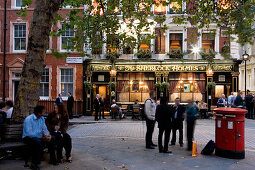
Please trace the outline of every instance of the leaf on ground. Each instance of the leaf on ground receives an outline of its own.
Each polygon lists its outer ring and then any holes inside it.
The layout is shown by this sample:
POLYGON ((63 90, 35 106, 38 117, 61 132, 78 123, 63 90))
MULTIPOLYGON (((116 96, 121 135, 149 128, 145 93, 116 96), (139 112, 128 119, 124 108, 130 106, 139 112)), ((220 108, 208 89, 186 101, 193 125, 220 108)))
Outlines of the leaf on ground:
POLYGON ((167 162, 162 162, 164 164, 167 162))
POLYGON ((121 169, 122 169, 126 167, 127 166, 123 164, 119 166, 117 167, 121 169))
POLYGON ((200 167, 197 165, 193 167, 198 168, 200 167))

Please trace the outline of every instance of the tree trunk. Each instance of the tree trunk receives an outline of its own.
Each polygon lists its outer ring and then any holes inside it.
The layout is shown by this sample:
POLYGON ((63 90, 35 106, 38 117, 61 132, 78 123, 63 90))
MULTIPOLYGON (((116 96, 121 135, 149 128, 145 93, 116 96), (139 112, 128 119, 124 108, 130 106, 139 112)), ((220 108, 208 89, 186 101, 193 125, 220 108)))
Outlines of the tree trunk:
POLYGON ((46 50, 49 36, 53 22, 58 11, 60 7, 64 0, 36 0, 35 5, 31 27, 29 34, 27 52, 23 68, 22 75, 19 85, 17 94, 15 99, 15 103, 14 110, 12 117, 12 123, 23 123, 25 117, 32 113, 35 106, 36 106, 39 99, 40 82, 42 73, 45 66, 46 50))

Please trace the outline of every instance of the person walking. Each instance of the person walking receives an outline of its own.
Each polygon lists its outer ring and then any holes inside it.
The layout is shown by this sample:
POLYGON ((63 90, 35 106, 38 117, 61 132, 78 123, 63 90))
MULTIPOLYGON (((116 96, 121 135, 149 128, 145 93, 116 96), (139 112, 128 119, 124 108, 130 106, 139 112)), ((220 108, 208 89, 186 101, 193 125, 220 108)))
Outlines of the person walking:
POLYGON ((193 102, 191 101, 189 101, 188 104, 186 111, 186 115, 187 131, 187 135, 188 147, 188 151, 191 151, 192 149, 192 144, 194 132, 195 127, 195 123, 197 114, 197 110, 193 104, 193 102))
POLYGON ((62 153, 63 148, 65 149, 66 157, 66 161, 70 163, 72 162, 71 154, 72 144, 71 138, 67 131, 69 123, 69 118, 67 113, 63 105, 56 105, 55 107, 55 111, 54 111, 50 113, 49 114, 46 120, 46 123, 49 131, 51 135, 55 137, 56 142, 57 160, 58 163, 62 163, 63 162, 63 158, 62 153))
POLYGON ((164 96, 161 100, 160 104, 156 109, 156 117, 155 115, 156 120, 158 123, 159 132, 158 137, 158 144, 159 152, 162 153, 172 153, 172 152, 168 150, 168 146, 170 137, 172 120, 171 109, 167 104, 167 98, 165 97, 164 96), (164 147, 162 144, 162 139, 164 133, 164 147))
POLYGON ((99 94, 96 94, 96 97, 94 101, 95 115, 95 121, 96 121, 100 120, 98 119, 98 115, 100 107, 99 94))
POLYGON ((42 150, 43 142, 48 142, 48 146, 50 155, 50 164, 57 165, 55 153, 55 137, 51 136, 49 132, 45 123, 45 120, 43 116, 44 114, 44 106, 36 106, 34 110, 34 113, 25 118, 23 126, 23 131, 22 138, 24 143, 28 145, 28 152, 24 152, 25 156, 26 164, 30 155, 31 153, 32 159, 31 169, 40 170, 39 165, 41 160, 42 154, 42 150))
POLYGON ((251 119, 253 115, 253 102, 252 104, 253 97, 252 92, 249 92, 247 96, 245 96, 245 100, 246 108, 248 111, 247 116, 246 114, 246 118, 251 119))
POLYGON ((155 121, 156 105, 155 98, 156 96, 155 91, 151 91, 150 94, 150 96, 145 102, 144 110, 146 119, 146 124, 147 130, 145 138, 146 142, 146 148, 149 149, 155 149, 154 147, 158 146, 154 144, 153 145, 152 139, 155 123, 155 121))
POLYGON ((179 143, 182 148, 183 146, 183 125, 185 109, 184 106, 180 105, 180 98, 177 97, 175 100, 175 104, 172 106, 171 110, 173 114, 171 115, 173 116, 172 119, 173 120, 172 125, 172 136, 171 145, 175 145, 176 141, 176 132, 178 129, 179 133, 179 143))
POLYGON ((100 104, 99 118, 100 121, 101 117, 102 115, 102 119, 105 119, 104 114, 105 104, 104 95, 102 94, 99 100, 100 104))
POLYGON ((62 94, 60 93, 59 92, 57 99, 56 97, 55 104, 58 105, 63 104, 62 94))
POLYGON ((67 108, 68 114, 70 119, 74 118, 73 117, 73 109, 74 99, 71 93, 72 92, 68 92, 67 108))
POLYGON ((2 110, 6 113, 6 122, 9 123, 10 123, 10 121, 12 116, 13 110, 13 102, 10 100, 9 100, 5 102, 5 106, 2 110))

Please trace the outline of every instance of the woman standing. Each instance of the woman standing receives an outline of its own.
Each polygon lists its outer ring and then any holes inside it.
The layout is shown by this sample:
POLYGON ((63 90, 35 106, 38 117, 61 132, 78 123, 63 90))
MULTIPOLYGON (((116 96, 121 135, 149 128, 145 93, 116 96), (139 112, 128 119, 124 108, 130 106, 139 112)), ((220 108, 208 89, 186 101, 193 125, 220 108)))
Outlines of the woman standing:
POLYGON ((59 162, 63 162, 63 159, 62 152, 64 146, 66 153, 66 158, 67 162, 72 162, 71 154, 72 144, 70 135, 67 133, 66 133, 69 123, 69 118, 67 113, 62 104, 55 106, 55 111, 49 114, 46 120, 47 126, 52 136, 55 136, 57 151, 57 158, 59 162))

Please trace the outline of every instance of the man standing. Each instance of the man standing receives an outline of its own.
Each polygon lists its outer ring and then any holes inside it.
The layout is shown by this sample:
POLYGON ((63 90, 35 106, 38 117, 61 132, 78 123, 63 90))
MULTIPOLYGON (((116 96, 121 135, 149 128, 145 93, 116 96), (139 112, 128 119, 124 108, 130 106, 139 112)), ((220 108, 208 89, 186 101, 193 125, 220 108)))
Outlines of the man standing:
POLYGON ((162 153, 173 153, 170 151, 168 151, 168 146, 170 137, 171 127, 172 117, 171 113, 171 109, 167 104, 167 98, 165 97, 164 96, 161 100, 160 104, 161 105, 157 106, 156 113, 156 120, 158 123, 159 133, 158 138, 158 142, 159 152, 162 153), (164 146, 163 148, 162 141, 163 133, 165 134, 164 137, 164 146))
POLYGON ((251 119, 253 115, 253 102, 252 104, 253 97, 252 92, 248 92, 248 94, 245 98, 246 109, 248 110, 247 116, 245 116, 249 119, 251 119))
POLYGON ((235 107, 242 108, 243 108, 243 103, 242 92, 240 91, 239 90, 238 94, 235 99, 234 102, 235 107))
POLYGON ((94 101, 95 115, 95 121, 96 121, 100 120, 98 118, 99 109, 100 107, 99 94, 96 94, 96 97, 94 101))
POLYGON ((187 123, 187 133, 188 147, 188 151, 192 151, 192 144, 194 133, 195 123, 197 114, 197 110, 195 106, 193 105, 192 101, 189 101, 188 104, 186 111, 186 115, 187 115, 186 119, 187 123))
POLYGON ((175 145, 176 141, 176 132, 178 129, 179 133, 179 143, 182 148, 183 146, 183 128, 184 114, 185 110, 184 106, 180 105, 180 98, 177 97, 175 100, 175 104, 173 105, 171 110, 172 110, 173 115, 172 130, 173 130, 172 135, 171 145, 175 145))
POLYGON ((154 129, 155 123, 155 119, 156 105, 155 98, 156 96, 155 91, 151 91, 150 94, 150 98, 148 98, 145 102, 144 110, 146 117, 146 122, 147 130, 145 140, 146 138, 146 148, 149 149, 155 149, 154 146, 158 146, 152 143, 152 137, 154 129))
POLYGON ((67 108, 68 114, 70 119, 74 118, 73 117, 73 109, 74 99, 71 93, 72 92, 68 92, 67 108))
POLYGON ((233 92, 231 92, 231 94, 228 98, 228 103, 229 107, 235 106, 234 105, 234 103, 235 97, 233 92))
POLYGON ((105 104, 104 100, 104 96, 102 93, 100 100, 99 98, 100 106, 99 119, 101 119, 101 115, 102 115, 102 119, 105 119, 104 114, 104 108, 105 104))
POLYGON ((57 99, 56 97, 55 104, 58 105, 63 104, 62 94, 60 93, 59 92, 57 99))
POLYGON ((222 97, 218 100, 217 105, 218 103, 218 107, 223 107, 227 106, 227 97, 226 99, 225 94, 222 94, 222 97))
MULTIPOLYGON (((43 118, 44 112, 44 106, 36 106, 34 110, 34 113, 28 116, 24 121, 23 132, 23 137, 22 135, 23 140, 28 146, 30 151, 31 151, 32 161, 31 168, 34 169, 39 169, 39 166, 42 154, 42 142, 45 141, 49 142, 50 162, 50 164, 57 165, 56 161, 55 150, 55 139, 50 135, 46 125, 44 117, 43 118)), ((27 152, 26 153, 26 159, 27 161, 30 152, 27 152)))

